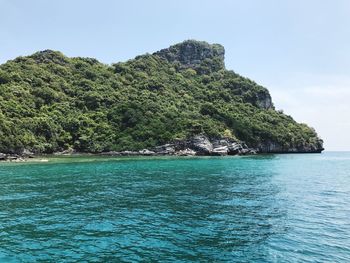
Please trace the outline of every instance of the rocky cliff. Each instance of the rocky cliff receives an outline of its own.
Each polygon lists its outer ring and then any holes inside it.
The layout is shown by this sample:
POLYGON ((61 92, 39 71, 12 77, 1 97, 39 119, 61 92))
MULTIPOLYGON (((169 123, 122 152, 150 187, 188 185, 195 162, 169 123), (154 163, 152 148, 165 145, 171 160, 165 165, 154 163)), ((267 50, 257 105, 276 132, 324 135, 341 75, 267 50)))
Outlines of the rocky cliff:
POLYGON ((180 43, 154 53, 154 55, 161 57, 172 63, 178 63, 184 68, 190 68, 200 70, 201 66, 207 63, 213 71, 216 71, 225 68, 224 59, 225 54, 225 50, 223 46, 219 44, 209 44, 205 42, 190 40, 180 43))

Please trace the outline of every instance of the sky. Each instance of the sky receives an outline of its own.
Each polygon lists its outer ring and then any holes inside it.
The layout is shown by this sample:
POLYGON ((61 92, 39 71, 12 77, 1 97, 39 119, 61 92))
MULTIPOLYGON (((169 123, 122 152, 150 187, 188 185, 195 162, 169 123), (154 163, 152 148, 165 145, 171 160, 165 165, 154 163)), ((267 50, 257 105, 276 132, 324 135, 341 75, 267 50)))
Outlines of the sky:
POLYGON ((174 1, 158 0, 97 0, 93 1, 85 0, 21 0, 0 0, 0 64, 18 56, 29 55, 37 51, 48 49, 58 50, 68 56, 93 57, 106 64, 127 60, 146 52, 151 53, 187 39, 193 39, 222 44, 226 51, 225 59, 227 68, 253 80, 269 89, 276 108, 281 109, 296 120, 314 127, 325 143, 326 150, 350 150, 350 0, 244 0, 178 0, 174 1))

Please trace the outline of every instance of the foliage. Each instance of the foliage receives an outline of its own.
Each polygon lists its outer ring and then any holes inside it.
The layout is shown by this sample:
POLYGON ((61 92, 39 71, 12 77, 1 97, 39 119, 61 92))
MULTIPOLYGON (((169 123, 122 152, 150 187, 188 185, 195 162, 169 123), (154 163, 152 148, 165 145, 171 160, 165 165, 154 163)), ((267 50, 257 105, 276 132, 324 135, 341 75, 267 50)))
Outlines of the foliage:
POLYGON ((243 140, 249 145, 254 147, 263 142, 271 141, 287 147, 316 143, 318 138, 314 130, 303 124, 298 124, 289 116, 274 110, 272 105, 262 106, 262 102, 269 102, 270 96, 267 90, 252 81, 224 68, 221 62, 216 58, 206 59, 196 69, 179 67, 178 62, 170 62, 160 56, 147 54, 125 62, 112 65, 105 65, 92 58, 69 58, 58 52, 47 50, 25 57, 19 57, 0 66, 0 152, 20 152, 24 149, 48 153, 72 148, 84 152, 97 152, 115 150, 135 150, 162 144, 178 138, 184 138, 200 133, 204 133, 211 137, 229 136, 243 140))

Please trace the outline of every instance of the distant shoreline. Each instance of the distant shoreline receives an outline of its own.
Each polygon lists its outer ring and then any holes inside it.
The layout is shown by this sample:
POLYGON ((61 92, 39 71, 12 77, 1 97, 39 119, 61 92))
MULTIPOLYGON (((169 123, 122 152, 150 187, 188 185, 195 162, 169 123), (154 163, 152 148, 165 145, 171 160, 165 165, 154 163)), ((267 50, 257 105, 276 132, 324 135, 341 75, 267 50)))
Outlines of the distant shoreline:
MULTIPOLYGON (((77 155, 114 157, 135 156, 145 157, 160 156, 229 156, 254 155, 261 154, 313 153, 320 153, 325 149, 321 148, 289 148, 285 150, 281 147, 277 147, 274 143, 261 148, 249 148, 246 143, 233 140, 229 138, 220 138, 211 140, 205 135, 201 134, 187 140, 178 140, 173 142, 147 149, 137 150, 112 151, 98 152, 80 152, 72 148, 62 151, 52 153, 52 156, 72 156, 77 155)), ((0 161, 21 162, 39 156, 43 156, 46 154, 40 154, 34 153, 27 149, 25 149, 19 154, 8 154, 0 153, 0 161)))
MULTIPOLYGON (((228 156, 231 157, 238 156, 236 157, 249 156, 259 156, 281 154, 321 154, 323 151, 315 151, 313 152, 266 152, 241 154, 229 155, 209 154, 205 155, 201 154, 200 155, 194 154, 181 154, 143 154, 134 152, 130 153, 123 153, 115 154, 107 152, 97 153, 82 152, 66 153, 39 154, 35 154, 28 156, 23 156, 15 154, 8 154, 6 158, 1 158, 0 162, 5 163, 35 162, 47 162, 51 159, 69 158, 90 157, 94 158, 95 157, 116 158, 133 157, 137 158, 142 157, 152 158, 161 157, 219 157, 224 157, 228 156)), ((329 152, 339 152, 337 151, 326 151, 329 152)), ((343 151, 346 152, 350 152, 350 151, 343 151)))

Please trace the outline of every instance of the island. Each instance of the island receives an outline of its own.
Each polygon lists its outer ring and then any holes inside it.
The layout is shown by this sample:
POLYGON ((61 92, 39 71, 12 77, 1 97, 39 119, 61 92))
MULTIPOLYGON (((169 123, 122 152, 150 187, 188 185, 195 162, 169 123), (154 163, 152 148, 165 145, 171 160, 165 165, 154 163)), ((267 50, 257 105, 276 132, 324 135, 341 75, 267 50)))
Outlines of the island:
POLYGON ((141 55, 127 61, 106 65, 93 58, 74 57, 70 58, 57 51, 48 50, 40 51, 29 56, 18 57, 0 65, 0 160, 16 159, 44 154, 56 154, 89 153, 107 155, 227 155, 269 153, 319 153, 323 151, 323 143, 314 129, 302 123, 298 123, 290 116, 275 108, 268 90, 255 82, 225 67, 225 50, 222 45, 193 40, 188 40, 151 54, 141 55))

